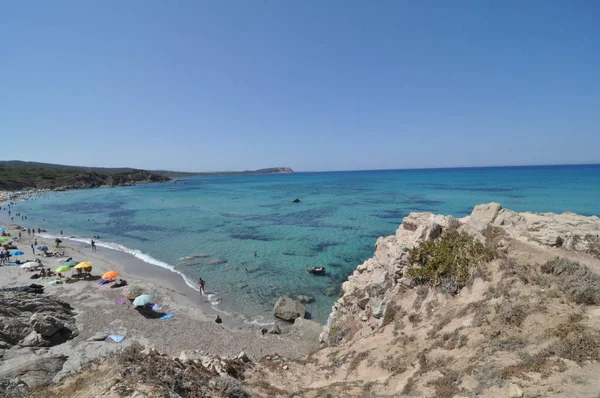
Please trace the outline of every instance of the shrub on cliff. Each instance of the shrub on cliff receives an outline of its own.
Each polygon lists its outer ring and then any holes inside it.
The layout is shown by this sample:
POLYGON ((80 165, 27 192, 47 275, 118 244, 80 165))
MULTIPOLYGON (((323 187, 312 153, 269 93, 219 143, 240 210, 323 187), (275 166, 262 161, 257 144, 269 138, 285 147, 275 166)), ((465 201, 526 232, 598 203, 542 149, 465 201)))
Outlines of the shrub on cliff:
POLYGON ((404 274, 418 284, 427 284, 433 287, 437 287, 447 293, 454 293, 463 288, 471 276, 473 269, 485 262, 491 261, 497 255, 496 250, 465 233, 454 231, 449 231, 436 240, 425 241, 411 251, 410 259, 411 265, 404 274))

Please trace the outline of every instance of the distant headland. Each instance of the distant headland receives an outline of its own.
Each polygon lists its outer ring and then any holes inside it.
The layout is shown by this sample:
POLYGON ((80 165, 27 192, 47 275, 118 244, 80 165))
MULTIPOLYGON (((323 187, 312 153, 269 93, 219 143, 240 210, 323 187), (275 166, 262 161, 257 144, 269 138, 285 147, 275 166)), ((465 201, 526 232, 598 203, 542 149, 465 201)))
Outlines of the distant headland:
POLYGON ((167 182, 176 177, 196 176, 227 175, 267 174, 294 173, 290 167, 277 167, 254 170, 215 172, 182 172, 163 170, 145 170, 130 168, 111 168, 76 166, 14 160, 12 161, 0 161, 0 190, 14 191, 26 189, 56 189, 60 190, 104 187, 127 186, 142 183, 167 182))

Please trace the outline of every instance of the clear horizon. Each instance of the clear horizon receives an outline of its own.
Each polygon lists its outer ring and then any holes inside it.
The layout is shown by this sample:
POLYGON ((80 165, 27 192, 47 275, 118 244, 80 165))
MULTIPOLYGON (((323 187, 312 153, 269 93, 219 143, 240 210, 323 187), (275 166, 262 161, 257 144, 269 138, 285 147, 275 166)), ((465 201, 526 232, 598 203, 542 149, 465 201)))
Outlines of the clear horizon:
POLYGON ((127 167, 198 172, 288 167, 302 172, 600 163, 600 50, 599 4, 595 2, 556 2, 532 1, 521 3, 463 1, 416 3, 389 1, 330 1, 237 3, 235 8, 224 2, 113 0, 94 2, 64 0, 50 3, 3 2, 0 6, 0 35, 6 38, 0 58, 0 135, 6 139, 18 138, 4 157, 50 163, 105 167, 127 167))
MULTIPOLYGON (((273 166, 257 167, 249 169, 239 170, 216 170, 202 171, 196 170, 192 171, 171 169, 143 169, 149 171, 163 171, 189 173, 209 173, 232 172, 254 171, 262 169, 282 167, 289 167, 296 173, 315 173, 338 172, 384 171, 422 170, 466 169, 483 168, 540 167, 556 167, 579 166, 600 166, 600 163, 588 162, 586 163, 580 163, 540 164, 524 164, 502 165, 461 166, 435 167, 392 168, 384 169, 354 169, 332 170, 306 170, 296 169, 291 166, 273 166)), ((105 166, 94 166, 75 164, 53 163, 60 166, 84 167, 91 167, 112 168, 116 169, 123 168, 135 168, 128 166, 111 165, 105 166)), ((7 161, 36 162, 35 160, 23 160, 11 159, 9 160, 0 160, 1 161, 7 161)), ((47 163, 45 162, 39 162, 40 163, 47 163)))

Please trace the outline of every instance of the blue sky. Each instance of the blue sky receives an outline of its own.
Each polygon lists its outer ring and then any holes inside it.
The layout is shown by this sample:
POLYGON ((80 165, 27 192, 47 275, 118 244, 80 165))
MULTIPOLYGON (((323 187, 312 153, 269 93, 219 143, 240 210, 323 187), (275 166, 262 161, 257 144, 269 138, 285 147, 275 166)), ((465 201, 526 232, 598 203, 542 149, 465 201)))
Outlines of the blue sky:
POLYGON ((250 169, 288 165, 298 171, 600 162, 600 1, 410 1, 172 0, 125 0, 28 1, 0 0, 0 136, 24 140, 3 150, 2 158, 97 166, 121 166, 198 171, 250 169))

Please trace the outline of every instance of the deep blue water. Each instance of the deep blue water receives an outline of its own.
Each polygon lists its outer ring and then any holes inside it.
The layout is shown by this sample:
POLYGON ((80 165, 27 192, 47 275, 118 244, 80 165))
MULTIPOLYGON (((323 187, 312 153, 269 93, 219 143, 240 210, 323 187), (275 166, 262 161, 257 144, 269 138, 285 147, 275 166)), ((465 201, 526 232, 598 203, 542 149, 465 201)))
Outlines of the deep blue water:
POLYGON ((140 256, 165 266, 171 266, 193 279, 202 276, 207 282, 207 290, 215 293, 221 300, 220 309, 241 311, 254 319, 259 315, 269 320, 271 307, 279 295, 311 294, 317 299, 307 307, 317 321, 325 321, 341 284, 359 263, 372 256, 377 237, 393 234, 404 216, 413 211, 451 214, 459 217, 469 214, 475 204, 496 201, 515 211, 571 211, 586 215, 600 215, 600 165, 580 166, 560 166, 304 173, 273 175, 193 177, 176 183, 142 185, 130 187, 62 192, 20 203, 14 211, 28 215, 28 225, 85 237, 100 235, 102 242, 117 243, 145 254, 140 256), (313 276, 304 272, 308 266, 326 266, 327 276, 313 276), (183 257, 198 253, 209 255, 192 265, 184 265, 183 257), (222 264, 208 264, 215 259, 227 260, 222 264), (301 203, 292 203, 293 198, 301 198, 301 203))

